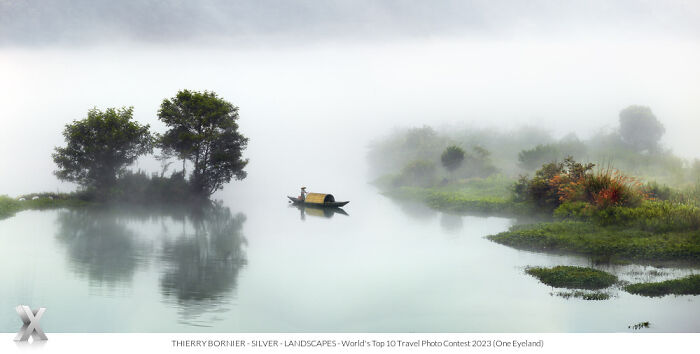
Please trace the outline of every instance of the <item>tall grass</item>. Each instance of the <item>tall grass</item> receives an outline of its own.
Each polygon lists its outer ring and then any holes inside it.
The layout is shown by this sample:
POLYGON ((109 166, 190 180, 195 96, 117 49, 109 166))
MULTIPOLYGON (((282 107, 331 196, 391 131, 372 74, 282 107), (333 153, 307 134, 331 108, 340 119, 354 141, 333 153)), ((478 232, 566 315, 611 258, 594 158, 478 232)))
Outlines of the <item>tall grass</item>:
POLYGON ((583 187, 587 201, 601 209, 617 206, 632 207, 638 206, 648 197, 643 189, 643 184, 635 178, 625 175, 618 171, 609 167, 605 167, 593 173, 587 174, 582 178, 583 187))

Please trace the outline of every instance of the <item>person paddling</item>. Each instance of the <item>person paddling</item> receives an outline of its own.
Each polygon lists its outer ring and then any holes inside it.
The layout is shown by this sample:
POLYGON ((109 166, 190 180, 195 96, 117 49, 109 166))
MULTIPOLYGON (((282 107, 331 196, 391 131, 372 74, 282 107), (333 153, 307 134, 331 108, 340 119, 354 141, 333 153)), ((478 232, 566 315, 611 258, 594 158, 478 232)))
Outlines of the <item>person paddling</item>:
POLYGON ((299 199, 302 201, 305 201, 305 198, 308 193, 306 191, 306 187, 301 187, 301 191, 299 199))

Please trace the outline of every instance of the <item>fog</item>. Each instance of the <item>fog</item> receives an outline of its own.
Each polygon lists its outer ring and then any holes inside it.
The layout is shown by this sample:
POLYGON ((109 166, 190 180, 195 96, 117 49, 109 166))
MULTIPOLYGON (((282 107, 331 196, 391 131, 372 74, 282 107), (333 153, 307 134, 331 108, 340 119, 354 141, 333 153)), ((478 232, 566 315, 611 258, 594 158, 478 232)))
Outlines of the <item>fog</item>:
MULTIPOLYGON (((43 323, 48 332, 248 332, 252 333, 401 332, 606 332, 637 331, 633 324, 648 320, 653 332, 698 332, 697 305, 687 296, 652 298, 627 293, 620 284, 672 279, 697 273, 696 239, 700 219, 700 147, 700 3, 688 1, 573 1, 263 0, 259 1, 189 0, 0 0, 0 259, 1 309, 24 303, 51 309, 43 323), (161 165, 152 154, 138 159, 126 174, 82 186, 77 194, 78 185, 57 180, 52 153, 64 145, 64 126, 87 117, 89 110, 133 106, 134 119, 158 135, 167 129, 157 117, 161 103, 184 90, 212 91, 239 108, 238 131, 250 140, 244 152, 246 179, 227 183, 203 206, 201 180, 191 167, 181 175, 179 161, 160 177, 161 165), (587 223, 562 223, 562 235, 583 248, 581 254, 526 251, 485 237, 553 217, 553 207, 587 223), (623 282, 589 295, 606 301, 582 301, 574 292, 558 293, 525 274, 526 267, 587 266, 615 274, 623 282), (331 197, 287 200, 303 186, 331 197), (621 126, 619 116, 624 108, 633 123, 621 126), (630 222, 603 229, 598 221, 630 222), (693 262, 694 268, 674 268, 675 261, 693 262), (653 266, 654 254, 673 265, 653 266), (544 181, 548 192, 531 187, 544 181), (93 309, 111 308, 97 318, 93 309), (579 241, 588 235, 594 248, 579 241), (150 311, 134 311, 135 302, 150 311), (641 235, 627 246, 630 234, 641 235)), ((230 152, 226 173, 242 165, 236 153, 242 141, 228 129, 210 150, 230 152)), ((17 330, 17 317, 0 315, 0 333, 17 330)), ((175 144, 186 144, 190 137, 179 135, 175 144)), ((143 133, 139 149, 149 142, 143 133)))
MULTIPOLYGON (((700 157, 696 133, 700 127, 700 66, 700 6, 684 2, 590 2, 569 6, 553 2, 430 2, 239 2, 129 1, 124 3, 59 1, 46 3, 2 0, 0 8, 0 194, 15 196, 29 192, 74 190, 75 185, 59 182, 51 173, 55 168, 51 156, 54 147, 64 144, 61 132, 65 124, 85 117, 88 108, 135 106, 134 118, 160 133, 166 129, 155 117, 161 101, 182 89, 211 90, 240 108, 240 130, 251 140, 244 156, 250 158, 247 180, 229 184, 222 193, 253 193, 274 180, 284 179, 292 193, 301 183, 336 191, 343 180, 367 180, 365 156, 368 144, 397 128, 428 125, 436 127, 473 126, 513 130, 525 124, 540 126, 560 137, 572 131, 583 137, 617 125, 619 110, 632 104, 649 105, 667 130, 662 143, 684 158, 700 157)), ((157 172, 158 164, 145 157, 133 167, 157 172)))

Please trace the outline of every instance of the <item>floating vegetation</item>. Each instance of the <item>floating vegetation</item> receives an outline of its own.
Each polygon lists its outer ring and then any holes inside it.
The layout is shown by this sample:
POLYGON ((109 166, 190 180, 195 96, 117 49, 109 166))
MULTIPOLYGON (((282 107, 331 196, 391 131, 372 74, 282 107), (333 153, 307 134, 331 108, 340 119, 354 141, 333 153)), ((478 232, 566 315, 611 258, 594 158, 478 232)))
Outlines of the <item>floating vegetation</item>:
POLYGON ((630 293, 650 297, 658 297, 671 294, 680 295, 700 295, 700 274, 696 274, 678 279, 668 280, 660 282, 637 283, 624 286, 624 290, 630 293))
POLYGON ((575 298, 579 298, 583 300, 591 300, 595 301, 602 300, 606 300, 610 299, 611 295, 607 293, 598 291, 592 292, 588 292, 580 290, 574 291, 550 293, 551 295, 555 295, 561 297, 565 299, 575 298))
POLYGON ((557 266, 552 268, 534 267, 530 267, 526 269, 527 273, 539 279, 542 283, 559 288, 596 290, 609 287, 619 281, 616 276, 603 271, 585 267, 569 266, 557 266))
POLYGON ((644 328, 649 328, 650 326, 650 322, 646 321, 645 322, 641 322, 633 325, 628 326, 629 330, 630 329, 638 330, 644 328))

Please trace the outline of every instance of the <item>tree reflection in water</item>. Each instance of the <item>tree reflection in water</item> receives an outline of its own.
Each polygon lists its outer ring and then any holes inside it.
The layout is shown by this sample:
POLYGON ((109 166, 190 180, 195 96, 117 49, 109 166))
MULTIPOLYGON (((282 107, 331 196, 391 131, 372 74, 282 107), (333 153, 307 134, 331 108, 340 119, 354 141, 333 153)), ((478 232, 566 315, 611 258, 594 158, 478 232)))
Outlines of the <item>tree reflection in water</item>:
POLYGON ((90 283, 100 287, 104 285, 113 286, 119 283, 130 282, 135 271, 148 250, 136 246, 134 233, 126 227, 125 221, 118 218, 111 211, 78 209, 59 212, 58 219, 59 226, 57 240, 66 247, 70 269, 81 276, 87 277, 90 283))
POLYGON ((232 215, 229 209, 215 202, 212 206, 194 210, 189 218, 193 227, 192 231, 186 231, 174 239, 164 241, 161 258, 166 266, 160 280, 161 290, 164 296, 176 299, 183 319, 188 323, 197 325, 194 321, 211 311, 222 312, 221 304, 230 301, 230 294, 236 289, 239 271, 247 263, 243 247, 247 242, 241 231, 246 217, 242 214, 232 215))
POLYGON ((242 214, 232 215, 230 209, 216 202, 210 204, 172 208, 114 208, 78 209, 60 212, 58 218, 59 227, 56 238, 66 249, 70 269, 82 277, 86 277, 96 289, 130 286, 134 274, 142 264, 153 263, 154 267, 144 267, 145 271, 151 269, 160 270, 159 288, 165 302, 178 308, 182 321, 190 325, 206 325, 217 318, 205 318, 207 313, 213 315, 225 312, 224 305, 229 302, 236 288, 239 271, 247 263, 244 248, 247 242, 242 233, 242 227, 246 217, 242 214), (149 225, 159 224, 161 231, 149 231, 149 225))

